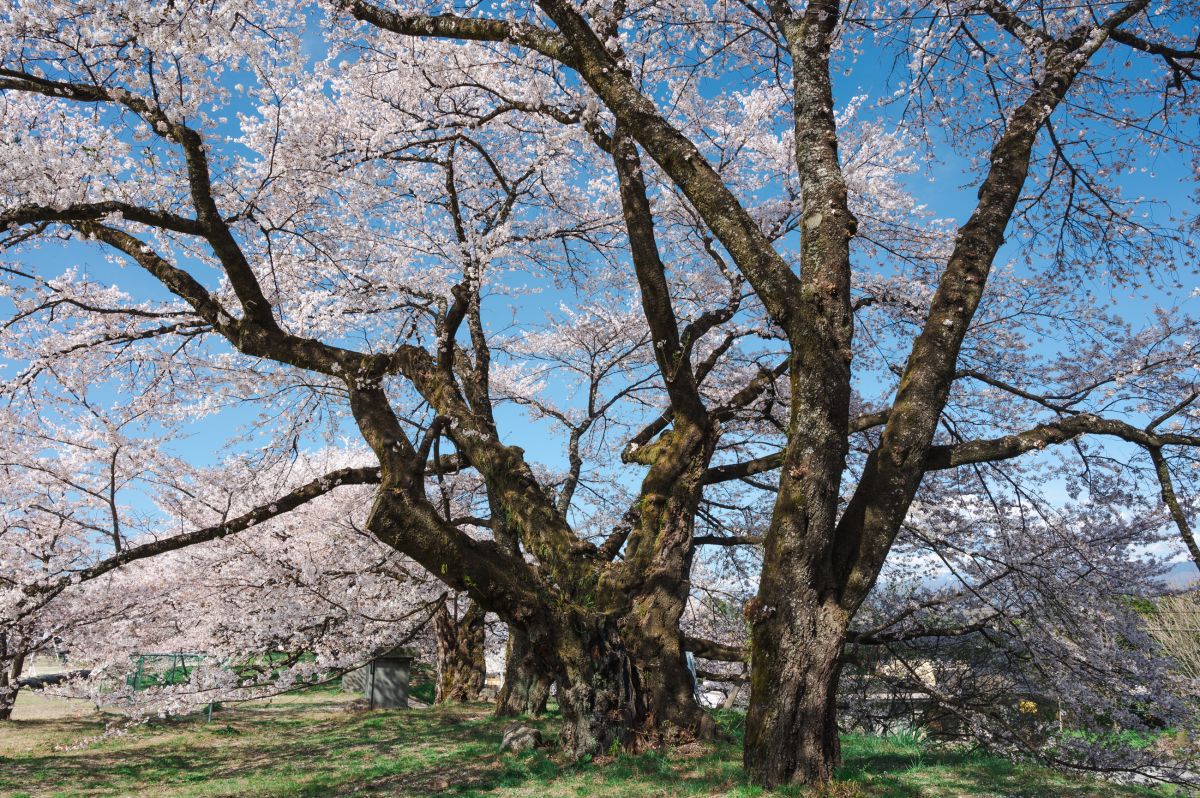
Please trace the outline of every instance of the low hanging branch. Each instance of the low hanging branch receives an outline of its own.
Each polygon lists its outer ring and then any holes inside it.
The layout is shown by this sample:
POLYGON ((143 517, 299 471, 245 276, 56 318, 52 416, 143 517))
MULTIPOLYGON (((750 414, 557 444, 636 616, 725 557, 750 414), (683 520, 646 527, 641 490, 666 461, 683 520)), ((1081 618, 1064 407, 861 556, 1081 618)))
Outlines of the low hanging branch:
POLYGON ((46 604, 69 586, 93 580, 133 562, 223 538, 241 532, 267 520, 280 516, 343 485, 378 484, 380 477, 377 467, 339 468, 307 483, 269 503, 255 508, 235 518, 213 525, 182 534, 151 541, 125 549, 88 567, 62 576, 50 583, 28 585, 24 590, 31 601, 21 606, 12 620, 18 620, 46 604))

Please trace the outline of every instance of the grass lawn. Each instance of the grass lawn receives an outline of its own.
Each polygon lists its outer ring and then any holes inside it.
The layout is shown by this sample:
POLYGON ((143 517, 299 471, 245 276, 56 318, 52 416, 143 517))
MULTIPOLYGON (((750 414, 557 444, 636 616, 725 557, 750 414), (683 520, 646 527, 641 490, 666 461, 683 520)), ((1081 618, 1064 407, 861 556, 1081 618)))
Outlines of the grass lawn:
MULTIPOLYGON (((360 711, 351 706, 352 697, 328 691, 313 691, 218 709, 210 724, 197 716, 136 726, 123 735, 100 738, 106 722, 121 721, 118 716, 95 712, 88 704, 22 695, 13 723, 0 725, 0 797, 13 798, 96 796, 428 796, 432 795, 561 798, 580 796, 756 796, 764 792, 744 785, 738 744, 730 742, 579 764, 560 762, 551 751, 500 755, 496 751, 504 722, 494 720, 484 705, 401 711, 360 711)), ((844 741, 844 763, 838 782, 815 794, 791 788, 778 794, 820 798, 1006 798, 1011 797, 1132 798, 1172 794, 1082 779, 966 752, 926 750, 912 741, 848 736, 844 741)), ((554 720, 537 721, 548 739, 554 735, 554 720)))

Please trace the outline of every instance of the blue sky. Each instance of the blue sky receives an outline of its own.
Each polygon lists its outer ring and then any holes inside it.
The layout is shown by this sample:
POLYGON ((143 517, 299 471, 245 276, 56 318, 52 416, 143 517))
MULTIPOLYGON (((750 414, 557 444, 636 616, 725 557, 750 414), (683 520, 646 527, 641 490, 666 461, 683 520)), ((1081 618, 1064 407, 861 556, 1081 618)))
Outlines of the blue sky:
MULTIPOLYGON (((965 163, 942 142, 919 174, 906 178, 911 191, 937 216, 963 222, 975 204, 976 182, 966 175, 965 163)), ((1122 183, 1132 193, 1155 197, 1175 209, 1194 211, 1192 172, 1182 161, 1162 154, 1145 165, 1147 171, 1122 177, 1122 183)), ((215 463, 222 450, 217 444, 237 434, 254 416, 246 407, 235 407, 197 422, 189 435, 173 444, 177 453, 198 464, 215 463)), ((536 424, 532 435, 526 412, 507 404, 497 414, 508 438, 524 447, 531 459, 560 468, 565 462, 565 436, 545 422, 536 424)), ((892 85, 893 52, 880 48, 868 51, 848 74, 837 73, 835 93, 840 107, 853 96, 865 94, 872 98, 886 96, 892 85)), ((45 274, 76 266, 96 274, 111 274, 112 267, 97 248, 78 243, 56 244, 17 257, 45 274)), ((1130 291, 1128 287, 1111 285, 1102 278, 1079 286, 1115 301, 1118 311, 1132 319, 1145 318, 1150 307, 1164 300, 1166 294, 1158 289, 1130 291)), ((127 264, 119 273, 115 282, 138 297, 162 298, 166 291, 138 268, 127 264)), ((526 315, 539 316, 570 296, 554 291, 547 291, 530 300, 526 315)), ((305 47, 314 58, 324 54, 324 43, 315 24, 304 34, 305 47)), ((1002 263, 1015 256, 1019 241, 1012 241, 997 260, 1002 263)), ((245 81, 247 76, 230 74, 228 84, 245 81)), ((508 320, 507 308, 497 312, 497 317, 508 320)), ((894 118, 899 108, 887 111, 894 118)))

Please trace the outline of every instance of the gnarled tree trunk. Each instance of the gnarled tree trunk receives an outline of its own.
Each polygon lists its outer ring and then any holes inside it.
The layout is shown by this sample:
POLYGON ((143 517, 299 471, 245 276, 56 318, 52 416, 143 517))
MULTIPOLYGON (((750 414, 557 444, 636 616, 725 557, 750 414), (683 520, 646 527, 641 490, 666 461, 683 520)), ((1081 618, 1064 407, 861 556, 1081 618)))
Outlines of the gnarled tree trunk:
POLYGON ((576 627, 585 629, 556 652, 562 667, 556 679, 563 724, 560 741, 565 751, 575 756, 610 752, 615 747, 634 752, 669 743, 711 738, 716 732, 715 723, 696 701, 677 626, 673 633, 651 636, 641 631, 635 610, 617 621, 596 615, 576 627))
MULTIPOLYGON (((567 520, 569 506, 556 502, 537 480, 519 448, 501 444, 490 412, 486 380, 486 348, 471 327, 479 362, 461 390, 453 384, 452 349, 444 346, 437 358, 409 346, 393 362, 443 416, 454 421, 441 429, 454 443, 458 456, 478 470, 486 479, 494 542, 469 539, 429 503, 423 485, 427 458, 407 441, 382 392, 372 385, 351 390, 351 405, 361 430, 384 465, 382 485, 368 525, 373 532, 527 635, 531 654, 557 684, 563 717, 562 745, 569 755, 580 756, 712 735, 716 726, 696 702, 678 625, 687 600, 695 515, 722 420, 753 400, 770 380, 756 380, 717 413, 710 414, 700 395, 690 357, 691 340, 704 332, 692 324, 682 340, 671 305, 665 269, 657 251, 648 201, 633 141, 621 135, 614 151, 639 284, 673 411, 668 426, 650 425, 625 452, 629 460, 649 466, 638 502, 612 536, 600 547, 579 538, 567 520)), ((471 304, 465 300, 460 310, 469 315, 471 304)))
POLYGON ((678 625, 643 625, 645 602, 635 602, 622 613, 607 613, 573 607, 560 610, 548 628, 527 628, 530 660, 536 662, 543 678, 550 671, 558 688, 557 699, 563 718, 559 745, 572 757, 601 754, 618 749, 638 752, 661 744, 710 737, 716 726, 695 700, 690 674, 687 670, 678 625))
MULTIPOLYGON (((553 663, 563 724, 559 743, 570 756, 596 755, 614 750, 639 751, 670 743, 713 737, 717 727, 696 701, 678 622, 687 593, 687 581, 675 571, 661 574, 650 589, 645 588, 609 612, 571 608, 556 618, 557 634, 547 635, 536 629, 528 629, 532 657, 544 664, 553 663)), ((607 606, 601 597, 599 607, 607 606)))
POLYGON ((646 576, 633 595, 629 612, 620 620, 620 628, 635 658, 646 714, 643 724, 656 728, 659 739, 669 742, 711 738, 716 732, 715 722, 696 700, 693 677, 688 667, 680 626, 689 593, 688 575, 691 567, 694 506, 690 506, 686 496, 657 496, 650 492, 643 500, 643 532, 653 528, 659 537, 652 563, 644 572, 646 576), (664 540, 674 540, 673 544, 664 544, 664 540))
POLYGON ((497 717, 508 717, 525 714, 537 716, 545 712, 553 679, 545 665, 533 652, 525 632, 518 627, 510 626, 507 646, 504 681, 497 697, 496 712, 497 717))
POLYGON ((639 597, 633 611, 622 621, 632 639, 631 649, 636 659, 640 686, 647 715, 643 724, 657 729, 657 739, 671 744, 697 739, 709 739, 717 733, 713 718, 697 703, 693 679, 687 664, 682 635, 678 632, 681 609, 677 612, 675 600, 663 601, 663 595, 639 597))
POLYGON ((651 466, 642 484, 642 494, 626 546, 624 561, 613 571, 611 583, 601 582, 609 603, 624 607, 618 626, 636 664, 637 685, 644 715, 638 719, 641 727, 653 730, 656 741, 672 742, 711 737, 716 733, 715 723, 696 701, 693 679, 688 668, 680 625, 689 593, 689 579, 694 549, 694 520, 714 440, 707 418, 694 421, 680 417, 671 431, 664 433, 658 442, 636 453, 637 460, 651 466))
POLYGON ((436 643, 437 677, 435 703, 478 701, 484 685, 486 676, 486 664, 484 655, 485 637, 485 611, 477 604, 472 601, 460 619, 455 619, 444 601, 435 614, 434 619, 436 643))
POLYGON ((568 648, 562 675, 558 679, 558 700, 563 716, 559 743, 567 753, 575 757, 606 752, 619 748, 634 749, 637 744, 637 734, 647 717, 639 674, 628 649, 613 624, 601 622, 598 626, 584 630, 568 648))

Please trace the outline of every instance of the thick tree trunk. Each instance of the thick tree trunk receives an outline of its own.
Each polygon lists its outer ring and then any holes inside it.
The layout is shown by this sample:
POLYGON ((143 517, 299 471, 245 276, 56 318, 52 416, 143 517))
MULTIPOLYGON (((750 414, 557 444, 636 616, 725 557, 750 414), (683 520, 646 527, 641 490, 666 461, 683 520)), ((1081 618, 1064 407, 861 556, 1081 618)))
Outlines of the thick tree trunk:
POLYGON ((638 460, 652 465, 644 480, 637 521, 626 545, 623 578, 612 585, 620 595, 609 600, 629 602, 620 622, 621 633, 636 660, 645 710, 644 727, 654 730, 657 740, 671 743, 715 736, 716 724, 696 701, 693 679, 687 665, 680 625, 689 595, 689 581, 694 549, 694 524, 705 473, 712 454, 714 437, 706 419, 696 424, 677 416, 672 430, 637 454, 638 460))
POLYGON ((504 682, 497 698, 496 713, 497 717, 510 717, 524 714, 541 715, 545 710, 553 679, 542 662, 533 652, 525 632, 514 626, 509 626, 504 682))
POLYGON ((688 668, 679 630, 679 613, 669 606, 665 608, 651 598, 638 602, 627 622, 639 624, 638 633, 631 635, 635 641, 632 647, 636 659, 646 713, 643 726, 655 729, 655 740, 674 744, 699 739, 711 739, 717 732, 715 721, 697 702, 692 675, 688 668))
MULTIPOLYGON (((547 503, 545 494, 519 462, 519 448, 479 449, 486 432, 461 440, 474 465, 488 474, 496 542, 476 541, 449 524, 423 494, 423 457, 409 457, 422 465, 422 471, 400 464, 387 468, 367 525, 380 539, 412 557, 454 589, 467 592, 476 603, 525 631, 533 657, 553 675, 563 716, 561 743, 566 754, 576 757, 601 754, 615 749, 636 750, 681 737, 680 728, 691 738, 704 731, 707 719, 695 702, 682 650, 678 621, 686 597, 692 540, 692 519, 713 440, 698 438, 707 430, 686 424, 687 440, 676 427, 668 443, 644 448, 660 453, 641 502, 642 523, 631 531, 624 558, 617 562, 574 536, 561 517, 513 510, 547 503), (513 544, 517 539, 537 554, 536 568, 513 544)), ((395 447, 405 448, 401 429, 381 395, 357 388, 350 403, 366 437, 383 462, 396 458, 395 447)), ((448 613, 442 617, 442 652, 457 652, 461 629, 450 629, 448 613)), ((450 696, 446 676, 454 669, 443 667, 438 697, 450 696)))
POLYGON ((849 615, 833 602, 820 603, 810 591, 801 590, 799 599, 791 608, 759 607, 759 613, 770 613, 754 625, 754 664, 751 677, 751 702, 746 724, 744 763, 752 783, 770 788, 790 783, 814 784, 830 780, 840 761, 840 745, 837 721, 836 698, 842 654, 847 635, 849 615))
POLYGON ((849 389, 847 361, 827 356, 823 372, 817 368, 822 349, 811 341, 809 346, 792 346, 792 376, 791 439, 785 454, 771 526, 765 536, 759 593, 745 610, 752 627, 752 661, 750 709, 747 716, 743 761, 752 783, 768 788, 790 783, 814 784, 829 780, 839 760, 835 697, 839 670, 839 659, 856 603, 847 601, 844 576, 838 556, 837 515, 840 483, 847 447, 849 389))
POLYGON ((579 646, 572 645, 558 681, 558 699, 563 718, 559 743, 567 754, 576 758, 610 752, 617 749, 634 750, 638 747, 638 732, 647 716, 639 675, 632 658, 615 627, 607 624, 585 632, 578 640, 579 646))
POLYGON ((460 619, 455 620, 444 602, 440 607, 434 617, 437 652, 437 678, 435 703, 478 701, 487 675, 484 655, 485 637, 485 612, 472 601, 460 619))
POLYGON ((850 244, 858 229, 840 164, 829 61, 839 21, 838 0, 810 0, 801 12, 784 3, 770 5, 773 20, 784 37, 792 60, 795 160, 802 187, 804 207, 800 259, 800 291, 789 293, 794 309, 785 320, 790 349, 790 412, 787 443, 772 522, 765 538, 759 594, 747 613, 752 624, 753 662, 744 762, 752 782, 768 788, 792 782, 819 783, 831 778, 840 756, 835 700, 841 652, 851 614, 843 596, 845 580, 836 529, 841 484, 848 450, 853 325, 850 244))
POLYGON ((686 667, 671 669, 661 667, 672 658, 644 657, 646 642, 628 640, 623 631, 637 629, 628 617, 617 621, 594 614, 586 618, 572 620, 570 637, 560 644, 558 655, 563 667, 557 677, 558 701, 564 718, 559 742, 566 753, 575 757, 609 753, 617 750, 638 751, 711 733, 716 729, 695 701, 686 667))
MULTIPOLYGON (((610 607, 598 599, 595 581, 588 592, 586 570, 579 568, 579 580, 567 582, 572 573, 560 573, 559 582, 572 588, 565 596, 552 594, 534 574, 519 578, 527 564, 495 546, 463 540, 459 551, 443 550, 439 516, 424 502, 409 500, 401 490, 384 488, 378 493, 369 524, 387 542, 420 555, 423 566, 437 573, 445 562, 476 570, 464 572, 459 582, 445 576, 449 587, 470 591, 480 610, 493 609, 526 632, 532 654, 554 676, 563 717, 561 744, 567 756, 594 756, 618 748, 640 747, 642 740, 654 738, 653 730, 642 726, 647 714, 635 659, 621 635, 618 620, 629 612, 629 597, 613 602, 611 613, 587 607, 584 602, 610 607), (424 536, 427 528, 440 534, 424 536), (579 596, 574 600, 561 600, 570 595, 579 596)), ((448 613, 442 616, 442 651, 456 651, 459 634, 455 629, 454 645, 450 645, 448 613)), ((439 695, 448 695, 441 677, 439 695)), ((440 677, 452 671, 443 667, 440 677)), ((475 647, 482 655, 482 641, 475 647)))
POLYGON ((564 717, 559 744, 568 755, 577 757, 609 753, 617 749, 634 752, 685 741, 710 738, 717 733, 715 723, 696 701, 677 625, 654 637, 646 634, 636 609, 616 620, 600 615, 564 620, 563 627, 571 631, 559 637, 552 652, 540 652, 535 644, 534 653, 544 662, 557 661, 558 703, 564 717))
MULTIPOLYGON (((669 548, 658 552, 658 559, 640 593, 634 596, 631 609, 621 620, 620 627, 635 660, 645 713, 642 724, 659 742, 673 743, 712 738, 717 730, 712 717, 697 703, 692 674, 688 668, 680 626, 689 593, 690 548, 669 548)), ((691 518, 672 514, 661 516, 660 535, 692 536, 691 518)))

